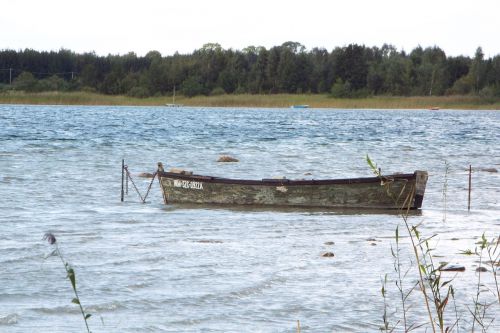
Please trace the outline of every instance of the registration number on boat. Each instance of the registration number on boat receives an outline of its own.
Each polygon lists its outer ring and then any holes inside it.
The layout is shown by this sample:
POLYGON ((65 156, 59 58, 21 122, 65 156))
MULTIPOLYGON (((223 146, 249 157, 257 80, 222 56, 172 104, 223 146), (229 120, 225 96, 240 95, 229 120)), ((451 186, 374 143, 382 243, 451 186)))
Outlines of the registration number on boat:
POLYGON ((178 187, 186 189, 194 189, 203 190, 203 185, 201 182, 182 180, 174 180, 174 187, 178 187))

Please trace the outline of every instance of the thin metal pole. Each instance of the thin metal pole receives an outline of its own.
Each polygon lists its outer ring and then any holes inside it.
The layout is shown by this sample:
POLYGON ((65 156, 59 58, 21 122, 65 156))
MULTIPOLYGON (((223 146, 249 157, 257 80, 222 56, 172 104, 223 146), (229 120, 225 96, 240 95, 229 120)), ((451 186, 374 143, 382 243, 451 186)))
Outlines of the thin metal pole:
POLYGON ((9 85, 12 85, 12 68, 9 68, 9 85))
POLYGON ((469 178, 468 195, 468 210, 470 213, 471 201, 471 183, 472 168, 470 164, 469 169, 469 178))
POLYGON ((128 177, 125 177, 125 193, 128 197, 129 184, 128 177))
POLYGON ((124 176, 125 166, 124 159, 122 159, 122 165, 121 182, 121 202, 125 201, 124 200, 124 176))

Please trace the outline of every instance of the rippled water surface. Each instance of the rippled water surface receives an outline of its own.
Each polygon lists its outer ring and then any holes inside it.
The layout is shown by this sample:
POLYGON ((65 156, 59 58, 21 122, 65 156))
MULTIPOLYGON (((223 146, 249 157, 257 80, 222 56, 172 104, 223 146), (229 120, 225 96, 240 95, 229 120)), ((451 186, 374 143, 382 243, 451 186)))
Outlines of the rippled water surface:
MULTIPOLYGON (((124 203, 120 202, 121 161, 124 157, 132 173, 153 172, 157 162, 209 175, 259 179, 280 176, 291 178, 337 178, 371 176, 364 157, 368 154, 382 169, 383 173, 429 171, 429 180, 421 214, 409 218, 412 224, 422 223, 420 232, 433 238, 436 260, 463 264, 467 271, 457 274, 454 281, 461 328, 471 327, 471 316, 466 308, 477 288, 477 258, 460 255, 459 250, 472 249, 483 232, 490 238, 500 235, 500 172, 491 172, 500 169, 500 111, 369 110, 200 108, 41 106, 2 106, 0 106, 0 332, 83 332, 85 328, 61 262, 57 257, 46 257, 53 249, 41 238, 46 231, 54 233, 65 258, 75 267, 82 304, 92 316, 89 323, 93 332, 295 332, 298 319, 303 332, 379 331, 385 306, 380 291, 382 278, 388 273, 388 315, 393 324, 401 318, 401 307, 395 282, 394 263, 391 254, 396 226, 404 236, 401 217, 386 213, 256 209, 165 206, 156 182, 146 204, 141 204, 132 188, 124 203), (473 165, 471 213, 467 213, 468 165, 473 165), (236 156, 241 162, 224 164, 215 162, 222 153, 236 156), (323 252, 334 252, 335 258, 321 257, 323 252)), ((409 300, 413 305, 408 321, 420 323, 427 319, 420 294, 416 292, 409 300)), ((402 242, 402 262, 410 268, 411 251, 406 237, 402 242)), ((411 269, 405 281, 408 288, 416 282, 416 271, 411 269)), ((493 288, 492 272, 480 276, 487 287, 493 288)), ((134 178, 143 193, 150 179, 134 178)), ((497 318, 492 327, 494 332, 500 325, 497 318)), ((449 313, 450 323, 455 317, 455 311, 449 313)), ((484 299, 491 299, 491 293, 484 292, 484 299)), ((498 315, 499 306, 491 309, 498 315)))

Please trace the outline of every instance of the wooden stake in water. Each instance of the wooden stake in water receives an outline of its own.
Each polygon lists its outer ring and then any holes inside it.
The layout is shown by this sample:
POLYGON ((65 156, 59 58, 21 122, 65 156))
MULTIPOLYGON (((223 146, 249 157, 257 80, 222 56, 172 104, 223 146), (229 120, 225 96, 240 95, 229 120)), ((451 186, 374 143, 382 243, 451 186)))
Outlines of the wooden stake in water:
POLYGON ((125 201, 124 200, 124 174, 125 168, 124 159, 122 159, 122 165, 121 182, 121 202, 125 201))
POLYGON ((470 213, 471 201, 471 180, 472 168, 470 164, 469 169, 469 178, 468 195, 468 210, 470 213))

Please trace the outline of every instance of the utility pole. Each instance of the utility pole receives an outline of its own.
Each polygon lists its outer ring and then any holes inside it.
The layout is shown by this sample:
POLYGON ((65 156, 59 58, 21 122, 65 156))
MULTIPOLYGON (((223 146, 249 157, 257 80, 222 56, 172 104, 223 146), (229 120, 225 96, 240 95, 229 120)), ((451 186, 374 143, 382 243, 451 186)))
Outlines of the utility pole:
POLYGON ((9 68, 9 85, 13 84, 12 83, 12 68, 9 68))

